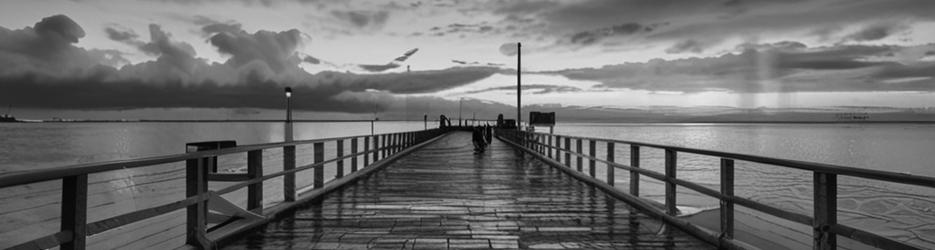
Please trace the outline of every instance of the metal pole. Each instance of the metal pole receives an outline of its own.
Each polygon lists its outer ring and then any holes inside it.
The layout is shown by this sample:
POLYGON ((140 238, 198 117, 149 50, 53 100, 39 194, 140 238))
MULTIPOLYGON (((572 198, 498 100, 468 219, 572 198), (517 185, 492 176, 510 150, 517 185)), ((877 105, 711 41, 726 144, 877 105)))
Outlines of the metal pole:
POLYGON ((462 116, 463 96, 459 101, 459 126, 463 126, 462 121, 463 121, 462 116))
POLYGON ((521 130, 521 43, 517 43, 517 117, 516 122, 517 120, 517 129, 521 130))

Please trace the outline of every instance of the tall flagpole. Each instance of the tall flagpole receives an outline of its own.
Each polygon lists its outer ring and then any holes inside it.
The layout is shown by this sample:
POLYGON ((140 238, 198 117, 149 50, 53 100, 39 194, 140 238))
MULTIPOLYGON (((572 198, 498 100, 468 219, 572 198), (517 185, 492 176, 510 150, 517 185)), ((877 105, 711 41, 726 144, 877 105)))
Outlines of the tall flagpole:
POLYGON ((517 124, 517 129, 521 131, 521 43, 517 43, 517 120, 516 118, 517 124))

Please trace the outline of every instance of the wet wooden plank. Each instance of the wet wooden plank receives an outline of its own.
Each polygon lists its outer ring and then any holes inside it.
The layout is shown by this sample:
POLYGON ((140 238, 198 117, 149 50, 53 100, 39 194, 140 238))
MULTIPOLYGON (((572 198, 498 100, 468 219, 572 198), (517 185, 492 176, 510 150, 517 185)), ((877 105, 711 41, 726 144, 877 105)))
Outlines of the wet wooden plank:
POLYGON ((614 249, 629 248, 652 249, 672 248, 681 249, 711 249, 710 245, 676 230, 664 235, 656 234, 662 222, 640 213, 631 213, 631 207, 532 158, 521 160, 516 152, 506 144, 495 140, 484 153, 474 155, 469 133, 455 133, 402 158, 362 180, 325 196, 320 203, 311 203, 291 216, 267 225, 223 247, 233 249, 251 246, 334 249, 339 248, 386 248, 405 249, 422 248, 553 248, 557 247, 614 249))

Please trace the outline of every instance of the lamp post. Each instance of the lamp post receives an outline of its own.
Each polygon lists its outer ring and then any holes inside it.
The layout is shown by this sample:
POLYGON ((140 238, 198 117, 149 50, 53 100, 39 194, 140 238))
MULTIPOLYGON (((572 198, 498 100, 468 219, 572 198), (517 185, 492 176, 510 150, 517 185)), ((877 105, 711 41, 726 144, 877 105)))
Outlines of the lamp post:
POLYGON ((516 121, 517 121, 516 125, 518 130, 521 130, 521 43, 517 43, 517 117, 516 121))
POLYGON ((286 111, 285 134, 285 141, 289 142, 293 141, 293 127, 292 122, 291 99, 292 91, 291 87, 285 87, 286 107, 286 111))
POLYGON ((459 126, 463 126, 462 111, 463 101, 463 97, 461 97, 459 101, 459 126))

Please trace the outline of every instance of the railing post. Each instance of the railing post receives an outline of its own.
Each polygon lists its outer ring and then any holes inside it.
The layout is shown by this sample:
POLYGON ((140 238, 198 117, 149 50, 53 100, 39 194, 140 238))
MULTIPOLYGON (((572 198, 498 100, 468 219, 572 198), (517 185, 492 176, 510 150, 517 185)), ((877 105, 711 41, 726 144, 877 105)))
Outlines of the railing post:
POLYGON ((677 215, 676 201, 676 184, 672 181, 676 178, 677 155, 676 151, 669 149, 665 149, 665 174, 666 178, 665 185, 665 199, 666 213, 671 216, 677 215))
MULTIPOLYGON (((640 175, 637 171, 631 170, 630 173, 630 194, 638 197, 640 192, 639 187, 640 175)), ((636 168, 640 168, 640 150, 639 146, 634 145, 630 145, 630 166, 636 168)))
POLYGON ((814 202, 813 249, 819 249, 823 250, 828 249, 836 249, 836 235, 830 231, 831 226, 835 225, 837 220, 836 214, 837 206, 837 179, 835 174, 818 172, 813 172, 814 180, 813 184, 814 194, 813 198, 814 202))
POLYGON ((577 165, 577 168, 578 172, 582 172, 583 168, 582 153, 583 155, 583 146, 582 139, 578 138, 577 140, 576 138, 576 151, 578 154, 576 161, 577 165))
MULTIPOLYGON (((607 184, 611 186, 615 186, 615 167, 610 164, 606 164, 606 178, 607 184)), ((615 160, 615 144, 612 142, 607 142, 607 161, 610 162, 614 162, 615 160)))
MULTIPOLYGON (((566 167, 571 167, 571 139, 568 137, 564 137, 565 151, 565 162, 566 167)), ((579 171, 580 173, 580 168, 579 171)))
POLYGON ((596 156, 596 142, 593 140, 589 140, 589 156, 591 157, 588 162, 589 162, 589 173, 592 178, 596 178, 596 162, 594 159, 596 156))
POLYGON ((87 200, 87 174, 79 174, 79 175, 64 177, 62 181, 61 214, 60 231, 65 232, 70 232, 72 239, 71 241, 60 245, 60 249, 66 250, 86 249, 87 200))
POLYGON ((210 244, 205 236, 206 230, 207 200, 204 196, 207 191, 207 165, 204 158, 200 159, 194 159, 186 160, 186 198, 198 197, 202 200, 187 207, 186 238, 186 244, 202 249, 206 249, 210 248, 210 244))
POLYGON ((336 140, 336 156, 338 159, 336 162, 336 178, 340 178, 344 176, 344 159, 341 158, 344 156, 343 150, 344 152, 344 145, 343 140, 339 139, 340 140, 336 140))
MULTIPOLYGON (((324 179, 324 165, 319 165, 314 168, 314 178, 313 187, 316 189, 323 187, 324 179)), ((324 142, 313 143, 313 148, 314 154, 313 158, 314 164, 321 164, 324 160, 324 142)))
MULTIPOLYGON (((247 160, 247 173, 251 180, 259 180, 263 175, 263 171, 262 150, 254 150, 248 151, 247 160)), ((262 215, 263 205, 262 207, 263 193, 263 182, 257 182, 248 186, 248 196, 247 209, 262 215)))
POLYGON ((357 155, 358 151, 358 138, 356 137, 351 139, 351 155, 354 155, 351 159, 351 172, 356 172, 358 169, 358 165, 357 167, 358 162, 358 158, 359 156, 357 155))
MULTIPOLYGON (((284 175, 283 184, 284 186, 283 191, 284 197, 284 201, 288 202, 295 201, 296 190, 295 179, 295 173, 291 173, 284 175)), ((284 159, 283 162, 283 171, 287 171, 295 169, 295 164, 296 146, 285 146, 283 154, 284 159)))
POLYGON ((734 160, 722 158, 720 161, 720 167, 721 171, 720 175, 721 193, 728 198, 720 200, 720 217, 721 239, 733 239, 734 231, 734 204, 733 200, 734 190, 734 160))

